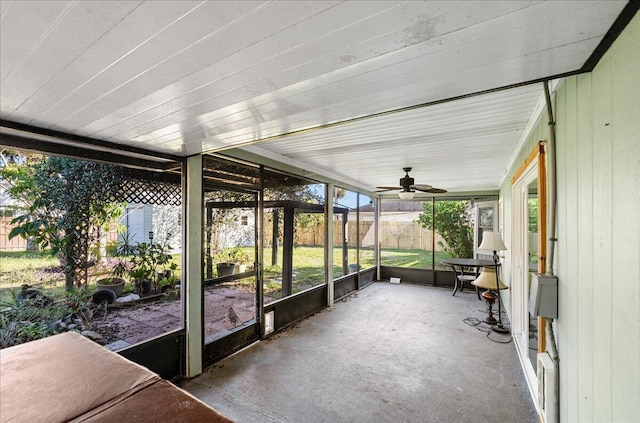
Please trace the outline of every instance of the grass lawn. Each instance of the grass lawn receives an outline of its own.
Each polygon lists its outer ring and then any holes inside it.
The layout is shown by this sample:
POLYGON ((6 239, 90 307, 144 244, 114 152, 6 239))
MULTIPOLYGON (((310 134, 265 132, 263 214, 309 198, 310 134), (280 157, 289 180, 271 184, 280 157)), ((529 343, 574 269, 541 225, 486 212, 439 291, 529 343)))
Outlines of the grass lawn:
MULTIPOLYGON (((406 249, 383 249, 381 253, 381 264, 388 266, 410 267, 423 268, 431 268, 432 264, 432 252, 429 250, 420 250, 416 249, 412 250, 406 249)), ((435 260, 436 268, 440 268, 440 264, 442 260, 450 257, 449 253, 442 251, 435 251, 435 260)), ((447 265, 445 269, 449 268, 447 265)))
MULTIPOLYGON (((58 259, 46 253, 29 253, 22 251, 0 251, 0 301, 12 301, 11 291, 18 292, 23 284, 28 284, 42 291, 46 291, 47 295, 57 298, 62 297, 65 291, 65 278, 58 259)), ((95 281, 110 276, 110 270, 102 266, 96 266, 88 270, 88 288, 92 293, 95 289, 95 281)), ((179 267, 175 275, 180 278, 181 254, 172 254, 172 259, 179 267)), ((133 291, 133 284, 127 283, 125 290, 133 291)))
MULTIPOLYGON (((324 283, 324 251, 322 247, 310 247, 302 246, 294 248, 293 259, 294 279, 292 289, 294 293, 324 283)), ((385 249, 382 252, 382 265, 392 266, 426 268, 431 268, 432 258, 431 251, 423 250, 385 249)), ((282 251, 279 251, 278 264, 274 266, 270 265, 272 249, 267 247, 264 251, 265 263, 265 295, 274 298, 280 298, 282 267, 282 251)), ((342 247, 334 247, 333 252, 333 272, 335 278, 343 275, 342 262, 342 247)), ((362 250, 360 265, 364 269, 375 265, 373 252, 369 250, 362 250)), ((356 264, 356 247, 348 248, 348 258, 350 264, 356 264)), ((437 269, 441 260, 450 256, 445 252, 437 251, 435 256, 437 269)))
POLYGON ((60 295, 64 292, 64 275, 60 267, 58 259, 48 254, 34 253, 29 253, 22 251, 0 251, 0 301, 4 302, 12 300, 11 291, 18 292, 23 284, 27 284, 38 287, 56 297, 60 295))
MULTIPOLYGON (((23 284, 28 284, 60 294, 64 291, 64 276, 56 258, 46 254, 2 251, 0 255, 0 300, 10 297, 9 289, 16 290, 23 284)), ((295 279, 293 289, 297 292, 324 283, 324 251, 322 247, 311 247, 301 246, 294 248, 293 263, 295 279)), ((431 251, 423 250, 391 249, 382 249, 382 265, 406 267, 431 268, 432 258, 431 251)), ((278 297, 281 286, 282 264, 282 248, 279 252, 278 264, 273 267, 270 263, 272 250, 266 247, 264 251, 265 263, 265 276, 266 294, 278 297)), ((89 288, 93 289, 96 280, 108 276, 109 270, 101 266, 97 266, 89 271, 89 288)), ((342 261, 342 248, 337 246, 333 249, 334 277, 343 276, 342 261)), ((361 268, 367 268, 374 265, 372 250, 361 250, 361 268)), ((357 251, 353 246, 347 250, 349 264, 355 264, 357 251)), ((445 252, 437 251, 435 257, 437 269, 442 259, 450 256, 445 252)), ((173 254, 173 262, 181 265, 181 254, 173 254)), ((253 253, 253 247, 246 247, 245 252, 251 257, 253 253)))
POLYGON ((10 272, 41 269, 59 266, 59 262, 57 258, 50 255, 51 254, 31 253, 23 251, 0 251, 0 274, 4 274, 10 272))

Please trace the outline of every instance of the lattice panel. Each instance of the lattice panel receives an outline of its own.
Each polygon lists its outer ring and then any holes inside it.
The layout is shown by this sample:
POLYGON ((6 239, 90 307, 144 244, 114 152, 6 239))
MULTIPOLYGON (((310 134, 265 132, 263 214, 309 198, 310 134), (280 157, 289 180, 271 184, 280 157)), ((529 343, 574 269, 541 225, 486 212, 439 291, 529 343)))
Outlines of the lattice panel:
POLYGON ((177 206, 181 205, 181 186, 166 182, 146 179, 128 178, 123 180, 118 189, 114 195, 116 201, 125 201, 129 203, 137 203, 155 205, 168 205, 177 206))

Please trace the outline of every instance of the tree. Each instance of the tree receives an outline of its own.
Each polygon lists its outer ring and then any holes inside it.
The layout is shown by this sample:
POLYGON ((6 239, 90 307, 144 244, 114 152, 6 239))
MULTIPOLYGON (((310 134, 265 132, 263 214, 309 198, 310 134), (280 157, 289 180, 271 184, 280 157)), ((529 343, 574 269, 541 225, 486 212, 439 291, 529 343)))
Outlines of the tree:
MULTIPOLYGON (((3 149, 0 153, 0 200, 2 200, 2 213, 9 213, 6 215, 13 216, 22 213, 26 213, 34 199, 33 193, 32 180, 29 173, 32 173, 32 168, 29 164, 41 159, 41 156, 31 153, 24 155, 14 150, 3 149)), ((39 248, 38 243, 34 242, 33 237, 27 237, 27 252, 38 252, 39 248)))
POLYGON ((466 201, 435 201, 435 220, 432 211, 432 202, 422 202, 425 212, 421 213, 417 221, 422 226, 430 230, 435 230, 444 240, 446 244, 439 242, 446 252, 450 253, 454 257, 473 257, 473 227, 471 217, 471 211, 466 201))
POLYGON ((534 233, 538 232, 538 197, 534 198, 528 198, 528 231, 534 233))
POLYGON ((385 232, 390 234, 396 241, 396 248, 400 250, 400 242, 404 237, 409 227, 407 222, 397 221, 391 221, 387 222, 382 222, 385 232))
POLYGON ((86 284, 86 270, 91 264, 89 256, 91 248, 99 236, 100 229, 121 213, 121 205, 116 203, 114 195, 122 179, 122 174, 119 168, 109 165, 55 157, 40 157, 27 171, 17 172, 14 181, 16 189, 12 195, 23 195, 32 200, 27 211, 13 219, 12 223, 17 224, 9 234, 10 239, 16 236, 33 237, 42 248, 50 247, 52 254, 58 255, 63 266, 67 291, 86 284))

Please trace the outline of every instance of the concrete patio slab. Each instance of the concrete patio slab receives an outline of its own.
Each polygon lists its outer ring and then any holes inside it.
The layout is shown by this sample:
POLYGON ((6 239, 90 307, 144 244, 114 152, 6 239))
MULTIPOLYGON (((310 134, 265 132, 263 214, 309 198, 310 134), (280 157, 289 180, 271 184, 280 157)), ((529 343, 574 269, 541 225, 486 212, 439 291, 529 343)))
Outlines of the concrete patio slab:
POLYGON ((484 305, 472 291, 451 296, 451 290, 404 284, 374 283, 369 287, 352 295, 332 308, 321 312, 266 340, 253 345, 207 369, 203 375, 181 383, 182 387, 237 422, 536 422, 536 414, 518 360, 513 343, 498 343, 510 340, 493 333, 489 335, 466 323, 465 318, 484 319, 484 305))

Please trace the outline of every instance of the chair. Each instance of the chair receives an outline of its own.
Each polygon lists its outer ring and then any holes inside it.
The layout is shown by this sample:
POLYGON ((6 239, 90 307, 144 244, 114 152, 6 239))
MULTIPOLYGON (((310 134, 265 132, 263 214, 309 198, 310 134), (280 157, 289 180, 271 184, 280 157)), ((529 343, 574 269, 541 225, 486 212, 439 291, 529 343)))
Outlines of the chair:
MULTIPOLYGON (((455 277, 454 284, 453 297, 457 293, 458 289, 462 292, 464 288, 464 282, 466 281, 471 282, 478 278, 479 274, 479 268, 466 267, 462 266, 457 266, 451 265, 451 267, 454 272, 455 277)), ((479 300, 481 299, 479 290, 476 286, 476 293, 479 300)))

